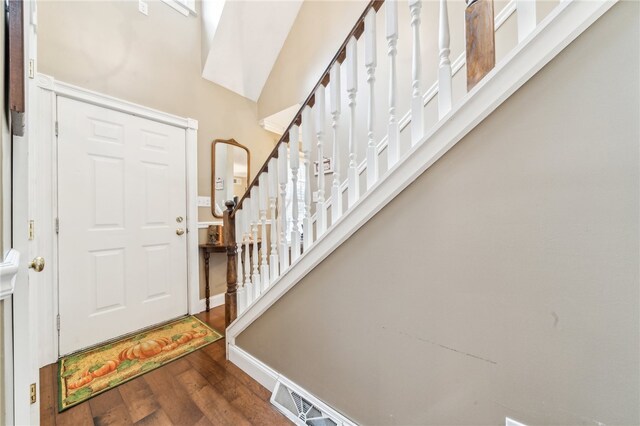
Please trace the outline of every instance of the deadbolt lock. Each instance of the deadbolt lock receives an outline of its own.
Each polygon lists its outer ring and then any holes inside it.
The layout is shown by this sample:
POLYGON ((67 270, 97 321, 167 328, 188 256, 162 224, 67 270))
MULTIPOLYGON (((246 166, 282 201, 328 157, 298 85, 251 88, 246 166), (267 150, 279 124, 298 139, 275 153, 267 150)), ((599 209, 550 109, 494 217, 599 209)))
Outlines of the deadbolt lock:
POLYGON ((182 220, 184 220, 182 216, 178 216, 177 218, 176 216, 176 222, 180 223, 184 221, 182 220))

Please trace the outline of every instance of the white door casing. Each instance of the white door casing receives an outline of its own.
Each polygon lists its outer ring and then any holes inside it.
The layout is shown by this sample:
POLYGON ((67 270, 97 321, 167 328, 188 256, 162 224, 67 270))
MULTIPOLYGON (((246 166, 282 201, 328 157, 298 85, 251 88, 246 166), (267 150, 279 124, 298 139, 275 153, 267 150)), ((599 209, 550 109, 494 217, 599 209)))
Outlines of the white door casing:
POLYGON ((187 313, 187 239, 185 221, 187 214, 185 155, 185 130, 180 128, 72 99, 58 97, 58 215, 59 221, 58 254, 60 330, 59 354, 66 354, 187 313))
POLYGON ((32 274, 40 280, 36 286, 38 295, 37 302, 38 322, 36 333, 38 337, 37 354, 37 366, 41 367, 56 362, 60 353, 56 318, 59 312, 58 236, 55 232, 55 219, 58 214, 57 185, 57 148, 58 142, 55 130, 57 118, 57 98, 67 98, 152 120, 185 130, 186 136, 187 215, 185 219, 187 240, 189 313, 194 314, 204 310, 204 301, 199 298, 198 240, 197 215, 197 182, 198 178, 197 163, 197 140, 198 120, 181 117, 59 81, 48 75, 37 73, 31 82, 34 87, 33 93, 36 99, 32 104, 36 106, 32 115, 34 136, 34 140, 38 141, 38 149, 33 150, 32 158, 38 172, 37 177, 33 183, 34 198, 39 202, 32 216, 36 225, 37 255, 44 257, 48 261, 45 270, 38 274, 32 274))
MULTIPOLYGON (((38 176, 37 160, 35 154, 39 146, 34 126, 37 107, 31 78, 25 77, 26 124, 24 136, 20 137, 14 136, 12 144, 2 153, 11 160, 11 167, 3 167, 3 190, 7 189, 7 184, 11 184, 10 199, 6 198, 7 193, 3 193, 3 219, 10 215, 10 231, 6 226, 3 230, 6 248, 10 245, 19 255, 19 260, 10 312, 4 312, 12 315, 13 341, 13 390, 11 400, 13 407, 13 413, 5 419, 8 424, 24 425, 39 424, 39 397, 34 404, 30 399, 30 386, 35 386, 37 396, 39 391, 39 374, 37 366, 38 330, 38 289, 42 282, 42 275, 27 267, 34 257, 39 256, 39 241, 29 224, 41 205, 36 195, 36 183, 38 176)), ((30 60, 35 59, 37 50, 36 23, 36 1, 25 1, 23 17, 24 27, 24 69, 28 71, 30 60)))

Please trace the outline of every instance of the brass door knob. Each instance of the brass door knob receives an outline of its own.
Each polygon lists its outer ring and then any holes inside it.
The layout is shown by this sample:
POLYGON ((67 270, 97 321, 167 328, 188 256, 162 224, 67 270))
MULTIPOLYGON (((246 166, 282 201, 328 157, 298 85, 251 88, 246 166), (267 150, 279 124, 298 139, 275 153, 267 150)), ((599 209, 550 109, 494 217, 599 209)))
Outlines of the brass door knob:
POLYGON ((40 272, 44 269, 45 265, 45 259, 39 256, 30 261, 29 268, 33 269, 36 272, 40 272))
POLYGON ((179 235, 179 236, 184 234, 185 230, 181 228, 179 228, 176 230, 176 234, 179 235))

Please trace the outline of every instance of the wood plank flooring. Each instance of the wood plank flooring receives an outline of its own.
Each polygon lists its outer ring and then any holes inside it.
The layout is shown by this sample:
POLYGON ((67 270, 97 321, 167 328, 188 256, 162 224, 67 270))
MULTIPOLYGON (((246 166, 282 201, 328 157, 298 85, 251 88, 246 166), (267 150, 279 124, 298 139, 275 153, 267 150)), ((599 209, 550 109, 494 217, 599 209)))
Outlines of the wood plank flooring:
MULTIPOLYGON (((55 364, 43 367, 40 371, 40 405, 42 425, 71 425, 75 426, 92 425, 176 425, 184 426, 195 425, 287 425, 292 424, 269 403, 270 392, 234 365, 225 359, 225 342, 221 340, 108 391, 61 413, 57 413, 57 368, 55 364)), ((218 330, 224 330, 224 306, 212 309, 210 313, 197 314, 199 318, 218 330)))

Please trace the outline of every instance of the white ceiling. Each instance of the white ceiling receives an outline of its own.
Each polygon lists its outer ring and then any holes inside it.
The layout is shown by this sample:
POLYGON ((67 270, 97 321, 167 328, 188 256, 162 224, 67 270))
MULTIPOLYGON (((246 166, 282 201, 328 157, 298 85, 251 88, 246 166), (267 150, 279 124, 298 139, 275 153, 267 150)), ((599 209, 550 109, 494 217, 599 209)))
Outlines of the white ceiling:
POLYGON ((203 77, 254 101, 258 99, 274 64, 301 6, 303 0, 204 0, 202 8, 203 77))
POLYGON ((266 130, 270 131, 279 135, 282 135, 293 120, 296 114, 300 108, 300 104, 295 104, 277 113, 267 117, 259 121, 259 124, 266 130))

